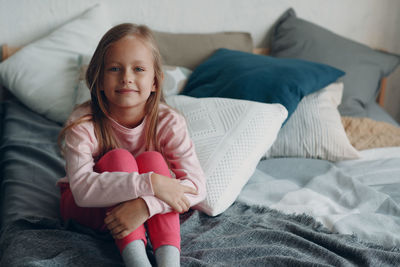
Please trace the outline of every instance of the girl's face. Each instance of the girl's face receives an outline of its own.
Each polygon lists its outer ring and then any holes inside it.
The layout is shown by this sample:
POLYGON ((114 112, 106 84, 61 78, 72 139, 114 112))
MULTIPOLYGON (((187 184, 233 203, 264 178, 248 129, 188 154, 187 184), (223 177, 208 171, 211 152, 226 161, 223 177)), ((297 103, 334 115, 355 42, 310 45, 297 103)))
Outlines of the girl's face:
POLYGON ((105 55, 104 66, 103 90, 108 102, 109 112, 114 117, 129 109, 140 114, 144 113, 146 102, 152 92, 156 91, 153 56, 151 51, 143 40, 134 36, 127 36, 112 44, 108 49, 105 55))

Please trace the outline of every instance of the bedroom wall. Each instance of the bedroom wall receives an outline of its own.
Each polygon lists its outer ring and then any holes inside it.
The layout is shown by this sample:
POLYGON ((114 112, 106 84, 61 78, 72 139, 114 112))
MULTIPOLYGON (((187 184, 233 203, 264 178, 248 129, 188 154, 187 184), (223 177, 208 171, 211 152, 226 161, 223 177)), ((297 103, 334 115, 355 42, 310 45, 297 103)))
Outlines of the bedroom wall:
MULTIPOLYGON (((18 46, 26 44, 45 35, 96 2, 104 2, 108 8, 111 20, 115 24, 125 21, 147 24, 154 29, 162 31, 175 32, 247 31, 252 34, 255 46, 266 47, 268 43, 268 32, 274 22, 287 8, 292 7, 296 10, 298 16, 318 24, 339 34, 372 47, 380 48, 400 54, 400 32, 397 27, 400 23, 400 0, 332 0, 252 0, 248 1, 236 0, 221 0, 217 1, 207 0, 200 1, 196 0, 117 0, 113 1, 99 0, 75 0, 63 1, 43 0, 39 1, 25 0, 0 0, 0 42, 18 46)), ((394 75, 390 76, 385 109, 400 122, 400 70, 394 75)))

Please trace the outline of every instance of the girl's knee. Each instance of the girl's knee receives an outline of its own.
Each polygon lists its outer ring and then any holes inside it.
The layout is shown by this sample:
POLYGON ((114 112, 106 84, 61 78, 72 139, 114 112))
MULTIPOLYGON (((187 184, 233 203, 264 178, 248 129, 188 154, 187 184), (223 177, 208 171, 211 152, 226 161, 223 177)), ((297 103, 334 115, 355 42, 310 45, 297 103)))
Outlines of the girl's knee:
POLYGON ((171 176, 168 165, 165 160, 161 153, 160 153, 156 151, 146 151, 139 155, 136 159, 138 164, 139 172, 142 173, 146 173, 152 171, 159 174, 166 176, 171 177, 171 176))
POLYGON ((138 169, 136 161, 132 154, 128 150, 117 148, 119 149, 114 149, 104 154, 96 164, 94 170, 101 173, 106 171, 110 172, 114 172, 118 171, 123 172, 133 172, 138 171, 138 169))
POLYGON ((137 156, 138 161, 139 160, 154 160, 159 161, 157 160, 164 161, 165 161, 161 153, 157 151, 146 151, 137 156))
POLYGON ((104 154, 101 158, 101 159, 106 158, 134 158, 133 156, 128 150, 120 148, 116 148, 116 149, 111 150, 104 154))

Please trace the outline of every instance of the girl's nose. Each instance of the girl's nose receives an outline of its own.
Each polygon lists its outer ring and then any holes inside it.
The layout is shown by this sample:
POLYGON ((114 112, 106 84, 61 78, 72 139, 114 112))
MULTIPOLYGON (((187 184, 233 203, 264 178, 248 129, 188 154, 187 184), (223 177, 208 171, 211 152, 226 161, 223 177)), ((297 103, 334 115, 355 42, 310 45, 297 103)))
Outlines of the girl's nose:
POLYGON ((122 79, 122 83, 125 84, 132 84, 134 79, 134 76, 128 72, 124 72, 122 79))

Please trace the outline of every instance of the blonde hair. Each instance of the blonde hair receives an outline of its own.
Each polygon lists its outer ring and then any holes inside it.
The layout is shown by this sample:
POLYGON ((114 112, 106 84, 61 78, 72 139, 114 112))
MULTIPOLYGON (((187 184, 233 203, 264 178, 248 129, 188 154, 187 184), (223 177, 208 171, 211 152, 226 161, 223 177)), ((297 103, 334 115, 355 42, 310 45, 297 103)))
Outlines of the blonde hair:
POLYGON ((99 158, 107 152, 120 146, 113 134, 108 117, 108 109, 107 100, 104 94, 101 90, 103 81, 104 67, 104 61, 107 50, 112 44, 126 36, 133 35, 139 38, 147 44, 151 50, 154 61, 154 76, 156 88, 155 92, 152 92, 147 100, 145 107, 145 111, 147 118, 145 129, 146 142, 145 146, 146 150, 155 149, 161 152, 156 134, 160 102, 165 102, 161 88, 163 77, 161 56, 152 32, 147 26, 128 23, 124 23, 116 26, 107 31, 100 41, 92 57, 86 72, 86 82, 91 94, 91 100, 80 105, 90 105, 92 114, 86 115, 82 117, 63 128, 59 135, 58 141, 62 150, 61 142, 64 138, 67 131, 79 124, 86 121, 92 121, 94 126, 94 131, 99 144, 99 155, 96 157, 99 158))

